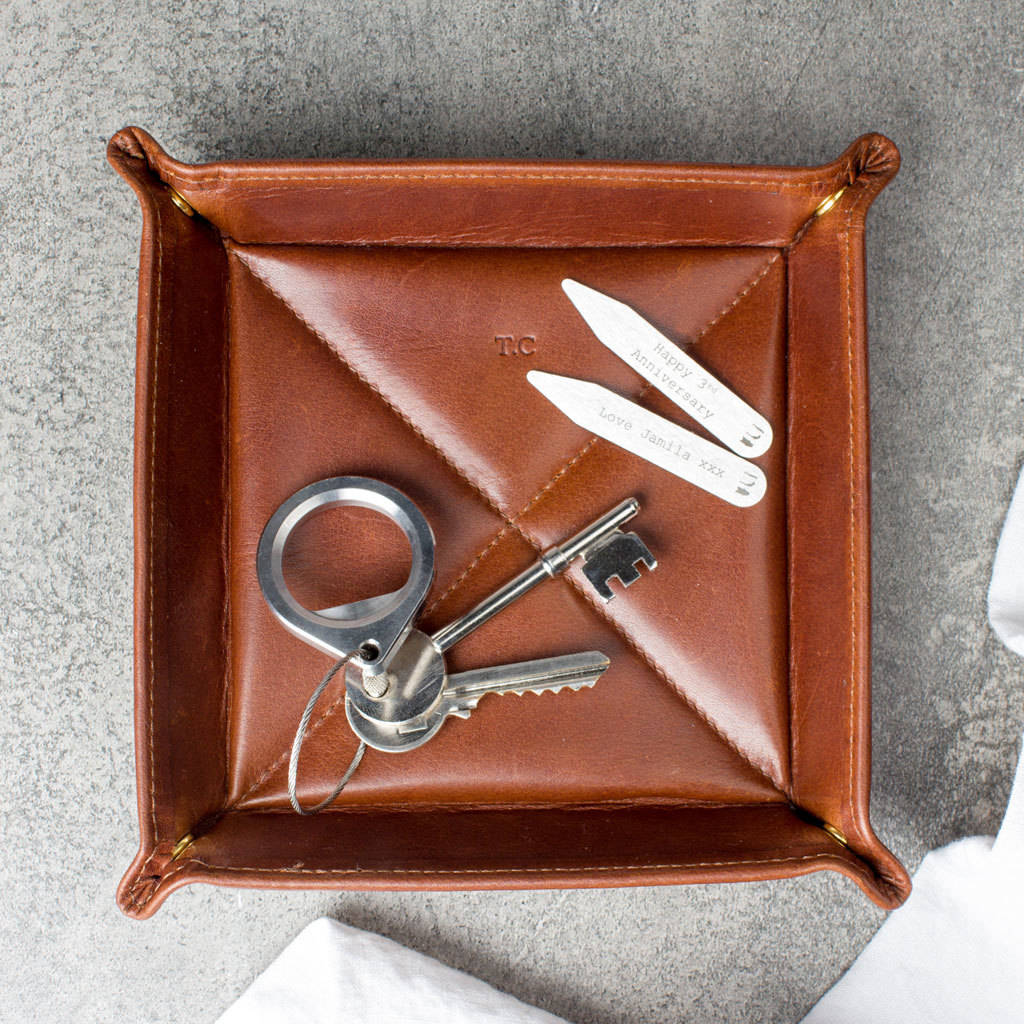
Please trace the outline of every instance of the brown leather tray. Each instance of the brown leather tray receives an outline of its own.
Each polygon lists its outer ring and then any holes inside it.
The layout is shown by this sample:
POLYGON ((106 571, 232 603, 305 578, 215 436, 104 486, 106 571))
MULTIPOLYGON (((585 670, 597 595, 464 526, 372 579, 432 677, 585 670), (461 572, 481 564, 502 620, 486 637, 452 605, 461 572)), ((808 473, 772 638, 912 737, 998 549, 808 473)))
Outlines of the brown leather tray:
MULTIPOLYGON (((170 159, 145 132, 129 127, 110 141, 109 159, 137 192, 144 212, 139 297, 135 488, 136 738, 141 847, 117 894, 125 913, 147 917, 174 888, 194 880, 241 886, 410 889, 598 886, 764 879, 830 868, 851 876, 880 906, 897 906, 910 890, 906 874, 869 825, 869 518, 863 226, 868 205, 898 169, 897 149, 881 135, 861 137, 835 162, 815 169, 587 163, 239 162, 190 166, 170 159), (286 792, 287 755, 299 715, 328 660, 283 630, 264 606, 255 574, 255 544, 272 510, 302 485, 343 473, 378 477, 404 490, 424 511, 437 536, 437 577, 424 613, 427 629, 446 623, 606 508, 634 493, 644 508, 634 524, 660 560, 659 568, 605 607, 575 569, 542 585, 451 651, 453 670, 596 647, 613 665, 592 691, 488 700, 421 749, 396 756, 371 751, 336 805, 314 819, 292 814, 286 792), (768 417, 777 439, 759 463, 769 477, 768 497, 753 509, 736 509, 578 429, 525 383, 529 367, 595 380, 678 422, 679 412, 597 342, 558 287, 568 275, 631 304, 768 417)), ((406 574, 388 555, 391 531, 336 517, 297 538, 290 573, 307 606, 340 602, 398 586, 406 574)), ((303 752, 304 800, 325 796, 355 748, 337 688, 326 695, 303 752)))

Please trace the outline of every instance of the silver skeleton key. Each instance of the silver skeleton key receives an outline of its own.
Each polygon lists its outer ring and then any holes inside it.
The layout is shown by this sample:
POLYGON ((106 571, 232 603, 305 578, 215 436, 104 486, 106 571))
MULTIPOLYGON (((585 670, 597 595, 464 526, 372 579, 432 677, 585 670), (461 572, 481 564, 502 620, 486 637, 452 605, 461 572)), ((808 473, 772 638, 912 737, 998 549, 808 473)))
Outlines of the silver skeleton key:
POLYGON ((608 602, 615 596, 608 584, 616 576, 626 587, 640 577, 634 563, 642 561, 652 571, 658 564, 642 540, 634 533, 623 533, 618 527, 638 513, 640 503, 634 498, 629 498, 568 540, 545 551, 540 560, 475 607, 469 612, 435 634, 433 639, 443 653, 485 622, 544 580, 560 574, 576 558, 582 555, 584 559, 584 573, 603 599, 608 602))
POLYGON ((608 581, 616 577, 627 587, 639 578, 638 562, 653 570, 658 565, 643 541, 635 533, 623 533, 617 528, 637 513, 640 504, 631 497, 560 546, 549 548, 539 561, 454 622, 430 636, 413 629, 382 673, 354 663, 347 670, 346 712, 353 731, 371 747, 394 752, 414 749, 431 739, 449 716, 467 717, 485 694, 544 692, 593 686, 610 662, 601 652, 593 651, 500 666, 447 676, 443 653, 545 579, 559 574, 577 557, 584 557, 584 574, 606 602, 614 597, 608 581))

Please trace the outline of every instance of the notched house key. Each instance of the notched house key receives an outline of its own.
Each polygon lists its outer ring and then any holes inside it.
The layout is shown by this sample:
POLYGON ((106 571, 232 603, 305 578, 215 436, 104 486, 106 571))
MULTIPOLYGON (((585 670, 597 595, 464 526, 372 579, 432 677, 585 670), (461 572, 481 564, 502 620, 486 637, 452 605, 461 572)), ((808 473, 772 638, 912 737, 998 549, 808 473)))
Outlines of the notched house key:
POLYGON ((269 607, 289 631, 336 658, 350 658, 346 671, 346 714, 353 731, 367 744, 379 750, 396 752, 414 749, 431 739, 449 716, 468 717, 483 695, 537 693, 593 686, 610 663, 602 652, 590 651, 447 675, 444 655, 447 650, 542 581, 561 573, 576 557, 583 557, 583 573, 605 601, 615 597, 609 582, 617 578, 625 587, 639 579, 638 563, 654 570, 657 563, 636 533, 624 533, 618 528, 640 510, 636 499, 627 499, 570 539, 545 551, 539 561, 459 618, 430 636, 413 627, 434 575, 434 544, 432 532, 418 508, 404 494, 374 479, 347 477, 322 481, 298 492, 278 509, 263 532, 257 558, 260 583, 269 607), (288 535, 300 521, 317 510, 341 505, 355 505, 380 511, 404 529, 412 550, 412 568, 405 586, 390 594, 318 612, 302 608, 289 593, 283 579, 282 558, 288 535))

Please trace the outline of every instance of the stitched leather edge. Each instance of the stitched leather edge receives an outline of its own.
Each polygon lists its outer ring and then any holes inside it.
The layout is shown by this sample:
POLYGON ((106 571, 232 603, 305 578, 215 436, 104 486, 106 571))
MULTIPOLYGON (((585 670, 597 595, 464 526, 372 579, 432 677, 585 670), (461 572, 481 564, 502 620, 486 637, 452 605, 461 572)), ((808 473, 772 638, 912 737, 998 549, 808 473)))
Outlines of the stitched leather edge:
POLYGON ((188 857, 152 885, 145 898, 126 911, 135 917, 149 917, 175 888, 193 882, 233 885, 229 878, 247 879, 238 885, 251 885, 253 880, 263 880, 271 888, 393 889, 404 879, 452 878, 462 880, 455 888, 463 890, 495 888, 516 889, 536 886, 524 879, 551 879, 554 883, 548 888, 566 888, 565 876, 576 876, 578 883, 573 888, 604 887, 609 883, 595 880, 610 875, 632 873, 632 878, 618 879, 620 885, 702 884, 707 877, 690 878, 691 873, 734 868, 717 881, 746 881, 766 877, 759 869, 782 868, 781 877, 792 877, 831 867, 855 881, 879 906, 889 910, 902 901, 885 876, 878 876, 867 862, 838 847, 834 850, 782 857, 747 858, 638 864, 625 863, 583 866, 555 865, 549 866, 523 865, 512 867, 469 869, 362 869, 259 868, 211 863, 197 856, 188 857), (365 885, 352 884, 356 879, 364 879, 365 885), (484 879, 503 879, 497 885, 484 879), (665 872, 681 873, 664 877, 665 872))

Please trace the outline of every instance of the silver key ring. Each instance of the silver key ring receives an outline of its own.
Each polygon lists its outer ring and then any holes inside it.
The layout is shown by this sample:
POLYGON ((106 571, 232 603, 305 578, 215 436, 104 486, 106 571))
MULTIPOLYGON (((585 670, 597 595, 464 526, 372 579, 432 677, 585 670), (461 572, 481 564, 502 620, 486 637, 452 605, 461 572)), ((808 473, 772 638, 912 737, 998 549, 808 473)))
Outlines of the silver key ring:
POLYGON ((410 631, 432 583, 435 569, 435 543, 432 529, 418 507, 401 491, 376 479, 350 476, 321 480, 297 491, 276 510, 260 537, 257 555, 257 576, 267 604, 283 626, 300 639, 336 659, 350 658, 354 664, 373 674, 382 673, 410 631), (402 529, 410 545, 412 557, 409 578, 399 590, 360 601, 316 611, 305 608, 292 596, 283 576, 283 555, 290 535, 298 525, 314 513, 341 506, 366 508, 384 515, 402 529))
POLYGON ((554 692, 592 687, 608 667, 609 660, 601 651, 586 651, 448 674, 444 652, 546 579, 560 575, 574 559, 583 558, 583 574, 605 602, 615 597, 608 583, 615 577, 625 587, 640 579, 639 563, 653 570, 658 563, 638 535, 618 529, 640 510, 637 498, 627 498, 562 543, 548 548, 539 560, 455 620, 429 636, 414 626, 434 577, 434 535, 424 516, 406 495, 379 480, 357 477, 336 477, 309 485, 285 501, 266 524, 257 549, 257 573, 267 604, 287 630, 337 660, 314 691, 300 719, 289 760, 289 798, 299 814, 314 813, 332 803, 357 767, 366 745, 389 754, 414 750, 432 738, 449 717, 467 717, 485 694, 554 692), (408 579, 398 591, 318 611, 307 610, 291 595, 283 576, 283 554, 291 533, 304 519, 318 511, 339 506, 363 507, 379 512, 404 530, 413 559, 408 579), (312 807, 302 807, 297 794, 298 758, 314 708, 335 674, 345 665, 345 715, 362 744, 332 794, 312 807))

